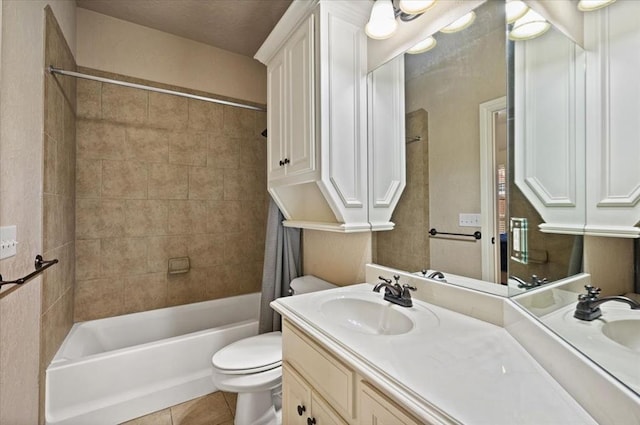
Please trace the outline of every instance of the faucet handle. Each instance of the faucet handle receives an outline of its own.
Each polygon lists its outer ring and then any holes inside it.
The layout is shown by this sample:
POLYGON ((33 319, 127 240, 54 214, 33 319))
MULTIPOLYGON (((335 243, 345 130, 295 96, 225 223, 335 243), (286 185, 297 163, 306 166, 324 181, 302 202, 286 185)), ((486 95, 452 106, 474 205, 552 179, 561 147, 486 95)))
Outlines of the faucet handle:
POLYGON ((413 286, 407 285, 409 284, 406 284, 402 285, 402 291, 401 296, 407 298, 411 297, 410 296, 410 291, 414 291, 418 289, 417 288, 413 286))
POLYGON ((601 288, 595 287, 589 284, 584 286, 587 291, 587 294, 582 294, 586 297, 584 298, 596 299, 599 295, 601 291, 601 288))
POLYGON ((398 275, 393 275, 393 279, 394 279, 396 284, 400 284, 399 283, 400 276, 398 275))
POLYGON ((426 277, 428 271, 427 269, 423 269, 422 268, 421 273, 424 276, 422 277, 426 277))
POLYGON ((392 280, 391 279, 387 279, 382 276, 377 277, 382 281, 388 284, 391 284, 392 280))

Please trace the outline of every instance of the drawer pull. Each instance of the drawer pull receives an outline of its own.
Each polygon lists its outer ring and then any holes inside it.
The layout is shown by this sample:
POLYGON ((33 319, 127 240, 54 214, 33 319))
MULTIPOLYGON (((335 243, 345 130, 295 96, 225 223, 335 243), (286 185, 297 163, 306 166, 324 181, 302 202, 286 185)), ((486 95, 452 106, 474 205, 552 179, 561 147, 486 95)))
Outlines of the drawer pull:
POLYGON ((306 410, 306 407, 303 405, 298 405, 297 407, 297 411, 299 415, 299 416, 303 416, 303 414, 306 410))
POLYGON ((316 423, 316 419, 314 418, 309 417, 307 420, 307 425, 315 425, 316 423))

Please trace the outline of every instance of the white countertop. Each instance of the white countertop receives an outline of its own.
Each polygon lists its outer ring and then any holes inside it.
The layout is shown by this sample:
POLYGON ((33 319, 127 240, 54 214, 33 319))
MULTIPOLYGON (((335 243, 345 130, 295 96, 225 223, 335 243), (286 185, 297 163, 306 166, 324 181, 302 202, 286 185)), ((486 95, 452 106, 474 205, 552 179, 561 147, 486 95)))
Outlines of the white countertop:
POLYGON ((394 397, 416 416, 424 420, 434 421, 433 408, 440 410, 440 423, 452 423, 490 425, 598 425, 579 404, 502 328, 434 305, 415 300, 410 314, 416 319, 414 328, 408 333, 399 335, 373 335, 355 332, 351 329, 335 325, 320 309, 321 304, 330 299, 353 292, 371 292, 372 285, 360 284, 332 290, 278 299, 271 304, 274 309, 335 353, 370 381, 394 397))

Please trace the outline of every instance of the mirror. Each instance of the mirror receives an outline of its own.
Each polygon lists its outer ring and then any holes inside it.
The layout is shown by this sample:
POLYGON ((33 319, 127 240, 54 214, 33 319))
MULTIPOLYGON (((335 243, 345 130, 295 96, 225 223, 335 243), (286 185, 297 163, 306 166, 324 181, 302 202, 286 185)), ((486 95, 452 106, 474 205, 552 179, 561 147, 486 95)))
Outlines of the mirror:
MULTIPOLYGON (((453 33, 437 32, 435 48, 417 55, 404 54, 405 78, 407 185, 392 218, 394 230, 374 233, 373 260, 378 264, 427 275, 440 270, 449 282, 505 296, 517 294, 533 286, 531 281, 550 282, 576 273, 582 270, 582 236, 553 234, 537 226, 546 222, 514 181, 514 112, 518 110, 514 91, 506 93, 514 84, 515 44, 505 40, 505 20, 504 1, 489 1, 475 9, 475 22, 463 30, 453 33), (507 114, 507 98, 512 112, 507 114), (514 222, 527 225, 517 227, 514 222), (480 231, 480 240, 474 237, 480 231)), ((540 96, 550 103, 567 101, 557 85, 546 87, 538 79, 527 90, 544 88, 540 96)), ((550 155, 547 164, 557 164, 559 156, 551 149, 539 148, 537 166, 544 170, 543 156, 550 155)), ((539 137, 554 141, 564 136, 560 134, 528 136, 529 151, 539 137)), ((580 224, 584 225, 584 185, 576 198, 569 201, 582 206, 580 224)), ((553 64, 565 51, 543 58, 538 48, 538 63, 553 64)), ((584 94, 584 75, 577 81, 570 81, 578 89, 571 95, 578 97, 584 94)), ((584 131, 573 134, 572 143, 584 147, 584 131)), ((555 42, 564 35, 553 28, 546 34, 555 42)), ((563 49, 578 48, 572 41, 562 43, 563 49)), ((541 179, 535 175, 523 184, 541 179)), ((574 116, 584 116, 583 111, 574 111, 574 116)), ((584 68, 574 66, 575 75, 584 68)), ((574 167, 577 175, 585 168, 574 167)), ((544 117, 529 114, 530 119, 544 117)), ((516 93, 522 98, 523 90, 516 93)))

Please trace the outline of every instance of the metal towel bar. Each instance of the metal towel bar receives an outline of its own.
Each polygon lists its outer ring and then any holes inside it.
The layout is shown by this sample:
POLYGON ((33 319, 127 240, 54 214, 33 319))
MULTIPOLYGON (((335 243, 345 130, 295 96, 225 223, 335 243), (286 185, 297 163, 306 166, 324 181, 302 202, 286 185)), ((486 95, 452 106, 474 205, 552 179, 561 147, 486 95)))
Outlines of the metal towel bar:
POLYGON ((443 235, 456 236, 465 237, 469 237, 473 238, 477 240, 481 239, 481 232, 477 231, 472 234, 453 233, 445 232, 440 232, 438 231, 434 228, 433 228, 429 230, 429 234, 432 236, 443 235))
POLYGON ((2 285, 13 284, 20 285, 25 283, 51 266, 58 263, 58 259, 48 260, 43 260, 43 257, 40 255, 36 255, 34 264, 35 270, 26 276, 16 280, 10 281, 3 281, 2 275, 0 275, 0 288, 2 285))

